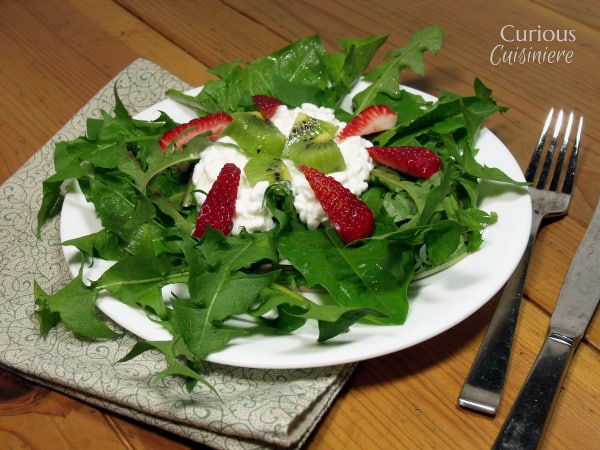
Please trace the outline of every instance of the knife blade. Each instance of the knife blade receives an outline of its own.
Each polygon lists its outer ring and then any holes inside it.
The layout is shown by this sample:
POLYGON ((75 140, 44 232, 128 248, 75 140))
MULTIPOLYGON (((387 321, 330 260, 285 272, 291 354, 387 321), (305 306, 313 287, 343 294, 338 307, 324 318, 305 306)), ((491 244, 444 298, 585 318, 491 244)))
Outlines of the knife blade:
POLYGON ((588 326, 598 306, 600 298, 600 201, 590 223, 570 265, 554 311, 551 317, 548 334, 533 366, 494 444, 493 449, 536 449, 540 443, 572 357, 588 326))

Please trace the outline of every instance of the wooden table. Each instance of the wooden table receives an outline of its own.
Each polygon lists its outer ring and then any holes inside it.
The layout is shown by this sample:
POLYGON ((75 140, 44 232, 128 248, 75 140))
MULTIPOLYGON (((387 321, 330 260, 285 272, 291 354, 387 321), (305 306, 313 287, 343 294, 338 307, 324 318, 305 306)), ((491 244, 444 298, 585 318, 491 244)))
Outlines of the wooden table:
MULTIPOLYGON (((490 2, 458 0, 450 2, 379 0, 318 0, 300 1, 204 0, 195 2, 180 0, 3 0, 0 18, 0 127, 3 144, 0 153, 0 183, 10 176, 112 77, 139 56, 152 60, 192 85, 201 85, 211 77, 206 68, 237 59, 253 60, 299 38, 318 32, 329 48, 336 48, 336 39, 390 33, 387 49, 402 45, 413 32, 432 23, 443 26, 447 35, 440 55, 427 57, 426 78, 408 75, 403 82, 433 93, 438 86, 467 95, 476 75, 491 87, 500 103, 510 107, 509 112, 488 122, 488 126, 506 143, 522 166, 527 162, 549 106, 572 108, 586 118, 576 189, 568 216, 542 228, 534 252, 504 400, 497 416, 493 418, 460 409, 455 401, 495 306, 497 298, 452 330, 413 348, 361 364, 306 446, 311 449, 420 448, 485 448, 491 445, 540 347, 566 270, 586 227, 600 193, 600 82, 600 13, 594 1, 551 0, 490 2), (534 47, 573 51, 572 61, 549 64, 496 62, 491 51, 502 43, 506 49, 534 47), (535 37, 544 30, 571 30, 576 39, 569 42, 536 42, 535 37), (509 42, 518 30, 535 30, 530 39, 524 42, 509 42)), ((0 373, 0 448, 39 449, 180 449, 196 447, 191 443, 91 407, 57 393, 26 384, 7 373, 0 373)), ((575 357, 567 377, 544 443, 546 448, 594 448, 600 441, 600 317, 596 317, 575 357)))

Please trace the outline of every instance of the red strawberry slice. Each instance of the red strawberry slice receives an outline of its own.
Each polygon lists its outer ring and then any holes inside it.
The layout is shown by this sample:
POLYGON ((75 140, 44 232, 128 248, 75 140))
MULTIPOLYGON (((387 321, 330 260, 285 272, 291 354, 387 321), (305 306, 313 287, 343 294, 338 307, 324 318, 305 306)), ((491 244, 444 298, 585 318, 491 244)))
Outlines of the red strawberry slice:
POLYGON ((338 137, 341 141, 351 136, 364 136, 391 129, 395 126, 397 119, 397 115, 392 109, 385 105, 374 105, 364 109, 349 122, 340 133, 338 137))
POLYGON ((200 209, 196 222, 195 228, 192 234, 197 237, 202 237, 206 230, 208 224, 214 229, 218 230, 226 235, 230 233, 233 225, 233 219, 236 208, 236 201, 241 171, 234 163, 226 163, 220 171, 207 196, 200 209))
POLYGON ((313 168, 301 165, 300 169, 304 174, 316 197, 326 213, 328 218, 345 243, 349 243, 359 239, 367 238, 372 234, 375 224, 375 220, 372 212, 369 207, 352 192, 335 179, 313 168))
POLYGON ((160 147, 165 151, 170 144, 174 142, 176 147, 181 150, 184 144, 188 143, 192 139, 200 134, 212 131, 212 133, 209 137, 210 140, 215 140, 222 132, 233 120, 232 116, 224 112, 218 112, 209 115, 193 119, 186 123, 177 126, 165 132, 159 140, 160 147))
POLYGON ((441 161, 438 155, 433 151, 425 147, 413 146, 394 146, 390 147, 369 147, 367 149, 372 159, 377 163, 391 168, 407 175, 419 178, 427 179, 435 173, 441 168, 441 161))
POLYGON ((278 99, 271 96, 261 94, 257 94, 252 97, 254 103, 259 112, 262 114, 265 119, 270 119, 275 113, 277 109, 283 103, 278 99))

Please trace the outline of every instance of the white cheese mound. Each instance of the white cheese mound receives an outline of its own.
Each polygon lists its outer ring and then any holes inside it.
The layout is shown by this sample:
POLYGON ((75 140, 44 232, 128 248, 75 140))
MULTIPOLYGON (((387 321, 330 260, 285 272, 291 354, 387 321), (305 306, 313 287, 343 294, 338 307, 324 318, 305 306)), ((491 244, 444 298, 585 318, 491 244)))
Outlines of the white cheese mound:
MULTIPOLYGON (((196 191, 196 199, 200 206, 224 164, 228 162, 233 163, 242 170, 238 192, 232 234, 239 234, 243 228, 250 232, 266 231, 274 227, 275 223, 264 203, 264 194, 269 182, 263 181, 251 186, 243 171, 245 165, 249 158, 241 151, 232 146, 235 142, 227 137, 222 137, 202 151, 202 156, 194 168, 193 181, 196 191)), ((343 171, 328 173, 358 196, 368 188, 367 180, 374 164, 365 148, 372 145, 368 140, 356 136, 347 138, 340 142, 336 140, 345 161, 346 167, 343 171)), ((312 229, 316 228, 322 223, 326 221, 327 217, 304 176, 291 160, 283 160, 292 176, 291 187, 294 197, 294 205, 302 222, 312 229)), ((295 121, 297 115, 301 112, 315 118, 333 123, 341 130, 345 124, 337 120, 332 109, 305 103, 298 108, 290 109, 282 104, 271 120, 284 135, 288 135, 295 121)))

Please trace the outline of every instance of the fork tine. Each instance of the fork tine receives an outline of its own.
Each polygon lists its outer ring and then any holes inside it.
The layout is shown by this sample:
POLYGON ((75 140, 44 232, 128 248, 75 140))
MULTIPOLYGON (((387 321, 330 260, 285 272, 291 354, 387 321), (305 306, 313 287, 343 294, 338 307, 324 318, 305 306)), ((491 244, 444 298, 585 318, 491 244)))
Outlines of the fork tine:
POLYGON ((562 191, 566 194, 571 194, 574 180, 578 156, 579 154, 579 147, 583 124, 583 116, 581 116, 579 120, 578 127, 574 141, 571 155, 566 173, 562 191))
POLYGON ((551 141, 546 154, 546 158, 542 167, 539 178, 537 183, 536 188, 540 189, 544 189, 546 182, 547 176, 548 176, 553 159, 553 157, 557 142, 559 133, 562 126, 564 111, 560 110, 555 124, 554 131, 551 141))
POLYGON ((557 190, 558 185, 562 172, 562 168, 567 150, 568 142, 570 137, 573 120, 573 111, 569 115, 561 147, 558 155, 556 164, 554 170, 554 174, 551 181, 550 186, 550 190, 555 191, 557 190))
POLYGON ((525 173, 525 177, 528 182, 533 182, 535 175, 545 142, 547 135, 548 130, 555 110, 551 108, 548 114, 546 119, 541 133, 537 144, 533 153, 530 161, 525 173))

